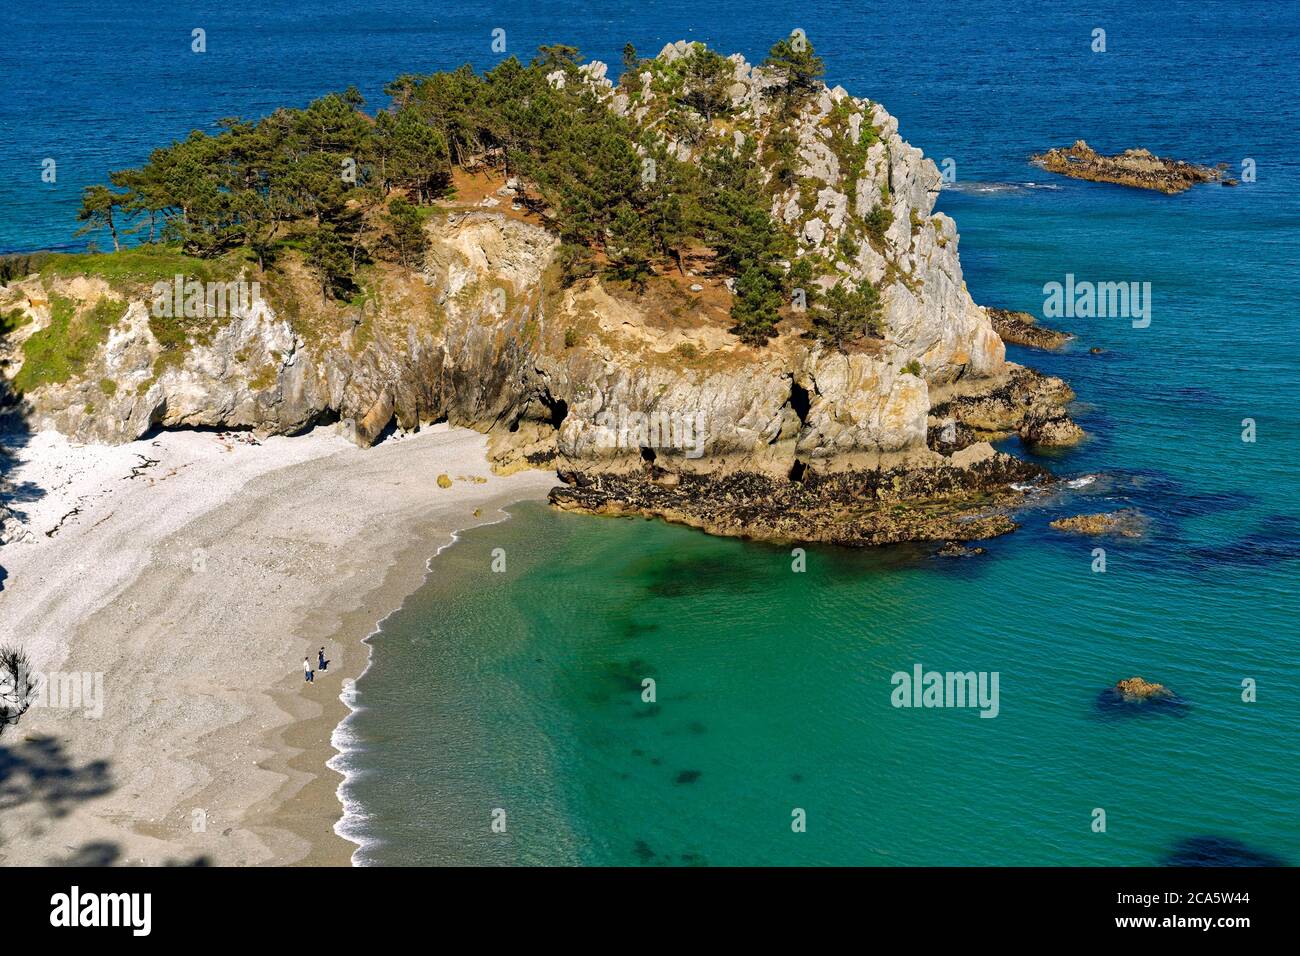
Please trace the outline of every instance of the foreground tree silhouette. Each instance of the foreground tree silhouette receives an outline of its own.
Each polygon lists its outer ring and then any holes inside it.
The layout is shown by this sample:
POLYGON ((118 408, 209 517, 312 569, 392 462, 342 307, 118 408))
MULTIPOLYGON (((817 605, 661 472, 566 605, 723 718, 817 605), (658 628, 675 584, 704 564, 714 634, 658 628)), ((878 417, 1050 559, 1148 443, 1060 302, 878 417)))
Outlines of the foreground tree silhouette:
POLYGON ((32 669, 29 657, 21 647, 6 646, 0 649, 0 736, 9 725, 17 723, 34 702, 36 694, 36 686, 32 676, 32 669))

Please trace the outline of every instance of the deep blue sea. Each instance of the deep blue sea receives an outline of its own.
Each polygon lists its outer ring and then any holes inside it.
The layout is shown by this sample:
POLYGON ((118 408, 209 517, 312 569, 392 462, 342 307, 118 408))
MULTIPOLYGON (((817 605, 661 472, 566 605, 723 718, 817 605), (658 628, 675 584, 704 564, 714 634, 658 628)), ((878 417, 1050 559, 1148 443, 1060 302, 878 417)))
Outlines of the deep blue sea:
POLYGON ((377 106, 385 80, 404 72, 493 65, 492 30, 506 30, 507 50, 525 56, 541 42, 566 42, 613 64, 629 39, 645 56, 682 37, 758 60, 776 38, 802 27, 827 63, 827 81, 884 103, 909 141, 957 172, 939 207, 956 219, 967 285, 977 302, 1040 312, 1045 282, 1076 280, 1150 282, 1153 320, 1140 330, 1124 319, 1062 319, 1079 341, 1062 354, 1009 354, 1072 382, 1089 442, 1050 460, 1060 474, 1094 480, 1023 515, 1023 528, 977 558, 941 561, 916 548, 862 553, 812 549, 804 574, 792 574, 789 553, 647 522, 574 517, 526 505, 508 522, 472 531, 434 561, 430 582, 372 638, 373 666, 358 682, 343 764, 359 862, 1054 864, 1151 864, 1194 857, 1300 861, 1300 697, 1297 572, 1300 567, 1300 353, 1296 293, 1300 270, 1300 4, 1249 2, 936 2, 763 4, 750 2, 456 3, 131 4, 20 2, 0 11, 0 251, 69 246, 80 187, 144 159, 151 147, 232 114, 254 116, 354 84, 377 106), (1254 161, 1255 181, 1167 196, 1050 177, 1026 162, 1029 153, 1081 138, 1104 152, 1136 146, 1202 163, 1254 161), (891 707, 892 673, 923 667, 1000 673, 1000 714, 891 707), (1107 571, 1093 571, 1095 542, 1049 531, 1052 517, 1122 506, 1138 507, 1152 519, 1145 539, 1106 541, 1107 571), (1135 674, 1170 685, 1188 706, 1127 718, 1097 708, 1102 689, 1135 674), (496 547, 510 555, 506 574, 486 570, 496 547), (190 52, 192 29, 206 30, 207 53, 190 52), (57 184, 41 183, 43 159, 57 161, 57 184), (657 702, 641 701, 644 677, 657 680, 657 702), (806 811, 806 833, 791 830, 793 811, 806 811), (506 832, 492 831, 493 810, 505 810, 506 832), (1092 52, 1095 29, 1105 30, 1106 52, 1092 52))

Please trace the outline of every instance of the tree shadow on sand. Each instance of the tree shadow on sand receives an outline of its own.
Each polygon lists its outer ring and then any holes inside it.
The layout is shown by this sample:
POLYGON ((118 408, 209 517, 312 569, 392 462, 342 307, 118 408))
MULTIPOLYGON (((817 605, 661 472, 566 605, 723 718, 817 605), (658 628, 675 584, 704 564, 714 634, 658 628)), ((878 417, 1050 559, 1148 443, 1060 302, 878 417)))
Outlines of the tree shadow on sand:
MULTIPOLYGON (((108 867, 123 864, 121 848, 117 844, 106 841, 93 841, 74 849, 67 856, 49 859, 48 863, 52 866, 69 867, 108 867)), ((172 867, 206 867, 212 865, 209 857, 200 855, 188 860, 167 859, 162 865, 172 867)))
MULTIPOLYGON (((48 736, 35 736, 8 746, 0 746, 0 812, 34 804, 38 805, 49 819, 65 817, 75 805, 107 794, 114 789, 108 762, 103 760, 90 761, 78 766, 73 764, 56 738, 48 736)), ((109 841, 90 841, 78 847, 68 846, 66 856, 51 856, 46 862, 50 866, 105 867, 125 864, 120 845, 109 841)), ((166 859, 163 866, 209 866, 212 862, 208 856, 201 855, 188 859, 166 859)))
POLYGON ((14 744, 0 747, 0 812, 35 803, 39 804, 51 818, 64 817, 74 805, 109 793, 113 788, 107 761, 97 760, 74 766, 55 737, 35 736, 14 744))

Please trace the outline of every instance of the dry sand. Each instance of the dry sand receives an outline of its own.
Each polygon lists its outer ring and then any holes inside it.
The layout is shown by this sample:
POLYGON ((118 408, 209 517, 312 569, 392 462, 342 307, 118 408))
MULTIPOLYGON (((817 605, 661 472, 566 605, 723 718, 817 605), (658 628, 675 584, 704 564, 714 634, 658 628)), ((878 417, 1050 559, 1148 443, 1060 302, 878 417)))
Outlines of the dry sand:
POLYGON ((347 712, 339 697, 343 681, 358 677, 368 658, 363 638, 437 567, 427 561, 457 530, 498 519, 506 503, 542 498, 555 481, 551 473, 525 472, 505 478, 490 475, 480 434, 436 425, 415 435, 395 435, 371 450, 355 449, 332 429, 251 444, 237 436, 180 431, 119 447, 75 446, 51 432, 32 436, 11 479, 38 487, 43 496, 19 505, 34 539, 0 547, 0 564, 8 571, 0 595, 0 642, 21 642, 39 673, 90 675, 80 707, 68 696, 34 708, 0 739, 0 864, 90 863, 347 864, 355 847, 332 832, 342 812, 335 793, 340 777, 328 767, 330 733, 347 712), (331 664, 312 685, 303 682, 302 658, 323 644, 331 664), (102 675, 102 715, 96 711, 95 675, 102 675), (442 472, 456 479, 448 490, 435 483, 442 472), (156 461, 131 476, 143 458, 156 461))

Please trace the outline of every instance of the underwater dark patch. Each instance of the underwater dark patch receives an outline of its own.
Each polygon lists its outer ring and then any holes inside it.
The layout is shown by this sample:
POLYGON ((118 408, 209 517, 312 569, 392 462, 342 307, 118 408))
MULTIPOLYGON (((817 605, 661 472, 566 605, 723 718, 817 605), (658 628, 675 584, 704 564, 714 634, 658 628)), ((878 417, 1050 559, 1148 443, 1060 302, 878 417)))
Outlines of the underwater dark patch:
POLYGON ((684 770, 679 773, 675 779, 675 783, 680 785, 693 783, 699 779, 701 775, 701 771, 695 770, 684 770))
POLYGON ((647 580, 645 588, 654 597, 673 599, 712 591, 745 592, 761 589, 763 576, 734 558, 717 555, 678 555, 661 557, 645 568, 647 580))
POLYGON ((634 842, 632 853, 642 865, 651 864, 655 860, 656 855, 646 841, 639 839, 634 842))
POLYGON ((1179 840, 1162 859, 1163 865, 1181 867, 1278 867, 1291 865, 1284 860, 1266 851, 1255 849, 1234 838, 1206 835, 1179 840))
POLYGON ((1219 546, 1202 546, 1190 549, 1186 556, 1201 570, 1229 565, 1239 567, 1270 567, 1300 558, 1300 521, 1288 515, 1272 515, 1265 519, 1255 530, 1219 546))
POLYGON ((608 662, 603 666, 604 675, 607 681, 622 690, 634 692, 638 694, 643 690, 643 680, 647 677, 653 677, 656 672, 652 666, 639 658, 624 662, 608 662))
POLYGON ((1201 491, 1189 488, 1186 484, 1170 475, 1150 469, 1112 471, 1107 474, 1109 490, 1123 498, 1130 498, 1148 513, 1175 519, 1182 519, 1243 510, 1258 502, 1258 496, 1238 490, 1201 491))
POLYGON ((1190 710, 1190 702, 1175 694, 1167 697, 1152 697, 1142 701, 1125 701, 1116 688, 1112 687, 1104 690, 1096 697, 1093 714, 1102 719, 1118 719, 1166 715, 1185 718, 1190 710))

